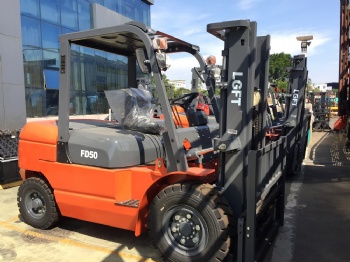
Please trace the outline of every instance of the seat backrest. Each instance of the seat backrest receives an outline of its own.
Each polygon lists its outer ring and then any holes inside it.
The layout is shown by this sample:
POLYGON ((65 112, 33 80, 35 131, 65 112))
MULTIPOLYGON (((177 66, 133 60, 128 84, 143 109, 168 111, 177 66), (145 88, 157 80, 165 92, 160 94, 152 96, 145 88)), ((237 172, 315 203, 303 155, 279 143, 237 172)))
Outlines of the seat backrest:
POLYGON ((188 119, 189 125, 190 126, 196 126, 207 125, 208 123, 208 118, 207 114, 203 111, 196 111, 195 109, 191 108, 189 108, 186 113, 188 119))

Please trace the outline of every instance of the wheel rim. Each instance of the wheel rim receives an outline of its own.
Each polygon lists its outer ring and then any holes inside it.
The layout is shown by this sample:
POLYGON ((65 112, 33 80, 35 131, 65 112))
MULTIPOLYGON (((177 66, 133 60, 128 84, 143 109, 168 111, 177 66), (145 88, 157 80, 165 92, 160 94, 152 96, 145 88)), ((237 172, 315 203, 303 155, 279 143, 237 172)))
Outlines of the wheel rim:
POLYGON ((193 256, 199 253, 204 249, 208 242, 208 229, 207 224, 204 219, 198 211, 191 207, 182 205, 173 207, 167 211, 162 220, 163 232, 166 240, 169 246, 173 247, 175 251, 181 254, 189 256, 193 256))
POLYGON ((45 215, 46 211, 46 207, 44 198, 42 194, 35 190, 30 190, 25 196, 25 197, 24 201, 26 210, 33 218, 38 219, 42 218, 45 215))

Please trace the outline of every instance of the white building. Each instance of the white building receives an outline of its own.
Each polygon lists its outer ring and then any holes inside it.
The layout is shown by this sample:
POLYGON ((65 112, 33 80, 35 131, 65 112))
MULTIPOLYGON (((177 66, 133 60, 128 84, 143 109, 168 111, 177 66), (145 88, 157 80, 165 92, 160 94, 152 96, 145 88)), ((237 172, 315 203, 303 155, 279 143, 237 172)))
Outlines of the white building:
POLYGON ((330 91, 332 90, 332 86, 328 86, 327 83, 324 83, 320 84, 313 84, 313 89, 318 89, 322 92, 330 91))
POLYGON ((184 80, 169 80, 169 84, 173 85, 175 89, 184 88, 186 88, 186 81, 184 80))

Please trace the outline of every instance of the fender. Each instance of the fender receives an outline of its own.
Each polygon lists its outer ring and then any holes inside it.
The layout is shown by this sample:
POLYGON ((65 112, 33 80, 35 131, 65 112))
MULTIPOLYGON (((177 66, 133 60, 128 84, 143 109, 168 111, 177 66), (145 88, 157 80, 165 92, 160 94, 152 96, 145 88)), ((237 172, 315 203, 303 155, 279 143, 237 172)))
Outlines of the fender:
POLYGON ((185 172, 173 172, 159 179, 153 183, 145 193, 143 197, 140 202, 138 209, 138 214, 135 229, 135 237, 140 235, 147 230, 147 218, 149 210, 150 205, 158 193, 169 185, 177 183, 183 183, 187 182, 196 183, 210 183, 216 180, 217 178, 215 169, 203 169, 196 167, 191 167, 185 172))

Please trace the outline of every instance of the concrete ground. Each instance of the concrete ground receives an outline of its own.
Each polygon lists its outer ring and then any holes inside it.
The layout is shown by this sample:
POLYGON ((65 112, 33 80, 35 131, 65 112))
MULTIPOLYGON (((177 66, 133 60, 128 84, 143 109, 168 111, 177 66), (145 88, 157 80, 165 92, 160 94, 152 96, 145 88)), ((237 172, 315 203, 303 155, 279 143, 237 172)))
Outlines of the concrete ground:
MULTIPOLYGON (((289 179, 287 186, 285 225, 281 228, 276 240, 265 261, 273 262, 350 262, 350 151, 346 145, 346 138, 343 133, 323 132, 314 132, 301 173, 289 179)), ((62 262, 75 260, 80 261, 161 261, 151 245, 146 234, 136 238, 132 232, 66 218, 55 228, 45 231, 32 228, 19 220, 16 196, 18 187, 13 187, 0 191, 0 261, 38 261, 62 262)))
POLYGON ((280 230, 275 242, 271 257, 268 261, 275 262, 346 262, 350 261, 350 160, 350 149, 347 145, 347 139, 345 133, 327 132, 313 132, 311 144, 309 146, 306 158, 301 173, 292 178, 286 203, 285 224, 280 230))
POLYGON ((72 219, 66 218, 56 227, 50 230, 39 230, 31 227, 19 220, 16 196, 18 187, 14 187, 0 191, 0 261, 18 261, 55 262, 88 261, 120 262, 124 261, 137 262, 142 262, 160 261, 160 260, 150 243, 146 234, 136 238, 132 232, 118 229, 96 224, 84 222, 72 219))

